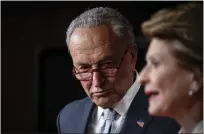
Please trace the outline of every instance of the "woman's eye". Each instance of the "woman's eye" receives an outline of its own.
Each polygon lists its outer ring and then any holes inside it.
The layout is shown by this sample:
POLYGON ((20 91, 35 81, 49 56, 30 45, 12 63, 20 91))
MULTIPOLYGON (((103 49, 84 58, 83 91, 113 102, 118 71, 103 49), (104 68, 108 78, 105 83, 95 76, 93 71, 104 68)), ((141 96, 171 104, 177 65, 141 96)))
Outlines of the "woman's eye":
POLYGON ((152 61, 151 63, 154 67, 158 67, 159 63, 160 62, 152 61))
POLYGON ((146 62, 148 66, 153 66, 151 67, 156 68, 161 64, 161 60, 158 58, 156 58, 150 57, 146 59, 146 62))
POLYGON ((154 60, 146 60, 146 65, 149 65, 154 67, 158 67, 159 64, 160 63, 154 60))

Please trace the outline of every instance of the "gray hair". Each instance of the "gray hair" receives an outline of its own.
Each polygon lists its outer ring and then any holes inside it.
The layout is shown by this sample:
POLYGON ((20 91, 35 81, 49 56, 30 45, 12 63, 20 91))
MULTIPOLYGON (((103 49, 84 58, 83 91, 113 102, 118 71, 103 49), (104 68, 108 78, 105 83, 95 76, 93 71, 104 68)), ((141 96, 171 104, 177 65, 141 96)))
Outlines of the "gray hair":
POLYGON ((115 10, 111 8, 107 7, 98 7, 86 11, 84 12, 73 20, 69 26, 67 30, 67 36, 66 41, 67 45, 69 44, 71 35, 76 28, 87 28, 96 27, 102 25, 108 25, 110 24, 113 31, 117 37, 123 41, 126 41, 128 45, 136 43, 135 42, 135 37, 134 35, 132 26, 129 22, 122 14, 115 10))

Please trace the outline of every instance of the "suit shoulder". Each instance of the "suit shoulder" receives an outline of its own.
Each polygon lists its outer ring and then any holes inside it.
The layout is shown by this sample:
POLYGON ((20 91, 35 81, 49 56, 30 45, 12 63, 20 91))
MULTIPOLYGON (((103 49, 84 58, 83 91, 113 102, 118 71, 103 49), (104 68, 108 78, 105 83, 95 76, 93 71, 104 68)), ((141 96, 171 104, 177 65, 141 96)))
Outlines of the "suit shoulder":
POLYGON ((79 100, 72 101, 74 102, 69 103, 63 108, 62 109, 60 112, 60 114, 61 116, 66 113, 66 115, 70 113, 72 113, 81 109, 83 109, 83 108, 88 101, 89 101, 91 100, 87 97, 79 100))
POLYGON ((79 109, 82 109, 85 104, 86 103, 88 103, 86 102, 91 100, 87 97, 79 100, 76 100, 68 104, 63 108, 62 109, 60 112, 61 113, 65 113, 63 112, 68 113, 73 112, 79 109))
POLYGON ((90 97, 86 97, 86 98, 79 100, 74 101, 68 104, 63 108, 62 109, 59 113, 57 117, 57 123, 56 121, 57 125, 58 133, 73 132, 76 130, 72 130, 75 128, 73 124, 74 124, 75 121, 76 123, 76 118, 80 117, 81 113, 86 109, 87 104, 91 104, 92 103, 90 99, 88 98, 90 97))

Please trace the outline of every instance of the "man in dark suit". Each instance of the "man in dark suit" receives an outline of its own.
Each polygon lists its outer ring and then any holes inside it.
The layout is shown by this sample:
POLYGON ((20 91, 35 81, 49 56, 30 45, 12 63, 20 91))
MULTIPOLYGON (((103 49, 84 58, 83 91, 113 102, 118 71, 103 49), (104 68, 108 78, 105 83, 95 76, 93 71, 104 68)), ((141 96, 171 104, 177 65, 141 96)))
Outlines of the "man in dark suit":
POLYGON ((137 83, 137 73, 135 69, 137 58, 137 47, 135 44, 135 39, 131 25, 126 18, 114 9, 101 7, 88 10, 83 13, 74 20, 71 23, 67 31, 67 42, 69 51, 73 61, 73 73, 80 82, 88 96, 81 100, 74 101, 63 108, 60 112, 57 119, 58 133, 125 133, 148 134, 173 134, 179 131, 179 127, 175 121, 167 118, 159 117, 153 117, 149 115, 147 109, 148 107, 147 98, 144 94, 143 88, 137 83))

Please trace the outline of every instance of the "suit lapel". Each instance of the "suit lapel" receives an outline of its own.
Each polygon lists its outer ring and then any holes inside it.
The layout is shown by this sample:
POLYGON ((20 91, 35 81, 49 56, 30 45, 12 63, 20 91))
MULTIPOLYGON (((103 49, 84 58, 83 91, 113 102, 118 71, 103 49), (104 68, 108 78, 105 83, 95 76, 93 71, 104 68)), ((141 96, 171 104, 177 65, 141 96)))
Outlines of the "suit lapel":
POLYGON ((147 110, 148 106, 147 97, 145 96, 143 88, 140 88, 131 105, 128 111, 125 122, 124 123, 122 130, 121 128, 121 133, 131 133, 142 134, 147 127, 149 123, 152 119, 153 118, 149 115, 147 110))
POLYGON ((91 112, 94 106, 94 105, 90 99, 88 97, 88 101, 85 103, 84 107, 84 111, 79 111, 81 115, 77 116, 82 118, 78 118, 77 123, 78 121, 78 127, 77 127, 79 130, 79 132, 84 133, 86 132, 86 130, 90 116, 92 112, 91 112))

